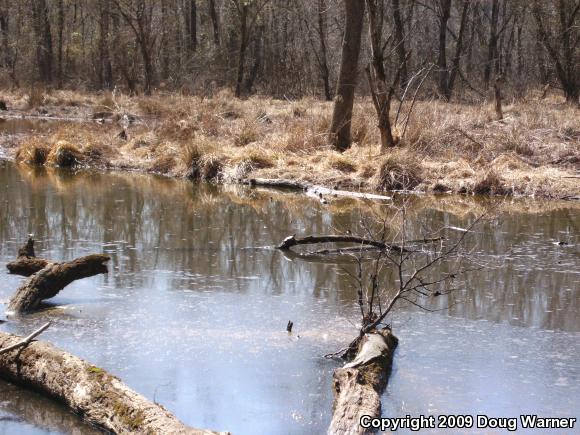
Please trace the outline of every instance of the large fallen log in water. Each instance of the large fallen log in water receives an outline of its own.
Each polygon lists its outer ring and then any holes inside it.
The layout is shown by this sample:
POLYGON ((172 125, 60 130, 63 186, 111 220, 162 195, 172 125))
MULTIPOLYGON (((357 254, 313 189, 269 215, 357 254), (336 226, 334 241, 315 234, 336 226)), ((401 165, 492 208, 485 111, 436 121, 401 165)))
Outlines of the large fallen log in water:
MULTIPOLYGON (((63 402, 90 423, 117 434, 215 434, 216 432, 189 428, 163 407, 151 402, 122 383, 119 379, 79 358, 45 342, 36 341, 0 354, 0 376, 21 386, 29 387, 63 402)), ((0 350, 22 343, 22 337, 0 332, 0 350)))
POLYGON ((371 200, 388 201, 392 199, 391 197, 382 195, 367 193, 332 189, 309 183, 300 181, 283 179, 274 179, 252 178, 250 179, 239 180, 243 184, 247 184, 253 186, 257 186, 288 189, 299 190, 310 196, 316 197, 323 200, 327 197, 345 197, 349 198, 371 200))
POLYGON ((398 342, 397 338, 387 329, 380 331, 368 334, 359 342, 359 350, 354 360, 343 367, 335 370, 333 384, 334 392, 333 417, 328 431, 329 435, 356 435, 372 433, 372 429, 365 429, 360 424, 361 416, 369 416, 373 418, 381 418, 381 405, 380 396, 386 387, 391 370, 393 354, 398 342))

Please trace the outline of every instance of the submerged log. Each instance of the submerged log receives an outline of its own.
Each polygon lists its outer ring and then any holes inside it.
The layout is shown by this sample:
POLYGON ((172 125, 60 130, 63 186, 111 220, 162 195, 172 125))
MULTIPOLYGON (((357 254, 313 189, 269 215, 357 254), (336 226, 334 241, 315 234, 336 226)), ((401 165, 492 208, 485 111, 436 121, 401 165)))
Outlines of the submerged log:
POLYGON ((257 186, 298 190, 305 192, 308 195, 324 200, 325 197, 342 197, 371 200, 388 201, 392 199, 391 197, 382 195, 367 193, 332 189, 310 183, 293 180, 281 179, 274 179, 252 178, 239 181, 242 183, 253 186, 257 186))
POLYGON ((333 417, 327 433, 331 435, 340 434, 358 435, 372 433, 372 428, 366 429, 360 425, 361 416, 369 416, 373 418, 381 418, 381 405, 380 396, 386 387, 392 366, 393 354, 398 342, 397 338, 387 329, 377 332, 366 334, 359 344, 359 350, 353 361, 334 371, 333 380, 334 396, 333 417))
MULTIPOLYGON (((0 376, 21 386, 29 387, 65 403, 73 411, 92 424, 117 434, 141 434, 145 433, 158 434, 193 434, 198 435, 215 434, 216 432, 189 428, 182 423, 172 414, 160 405, 151 402, 122 383, 119 379, 79 358, 46 342, 34 341, 20 348, 0 354, 0 376)), ((22 342, 22 338, 11 334, 0 333, 0 348, 8 348, 22 342)))
POLYGON ((107 273, 108 269, 105 263, 109 261, 110 257, 99 254, 93 254, 73 260, 69 262, 55 263, 48 263, 44 268, 30 276, 11 298, 7 311, 8 314, 27 312, 33 311, 37 309, 42 301, 56 296, 62 289, 75 280, 84 278, 100 274, 107 273))
MULTIPOLYGON (((404 250, 400 247, 395 245, 387 244, 383 242, 375 240, 348 235, 322 235, 318 236, 314 235, 306 236, 302 238, 296 238, 294 234, 284 239, 282 243, 276 247, 277 249, 284 250, 289 250, 291 247, 299 245, 306 245, 324 243, 355 243, 361 245, 371 246, 375 248, 386 250, 393 250, 399 252, 404 250)), ((346 249, 352 250, 352 246, 346 249)), ((318 251, 317 253, 322 253, 322 251, 318 251)))

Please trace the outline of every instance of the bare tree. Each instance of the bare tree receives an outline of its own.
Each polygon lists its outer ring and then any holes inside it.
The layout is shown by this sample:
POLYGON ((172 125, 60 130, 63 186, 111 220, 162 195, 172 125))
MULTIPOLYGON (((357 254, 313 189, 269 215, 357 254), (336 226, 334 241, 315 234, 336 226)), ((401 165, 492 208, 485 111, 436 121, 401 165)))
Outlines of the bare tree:
POLYGON ((246 54, 249 42, 260 14, 270 0, 231 0, 237 12, 240 29, 239 42, 238 61, 235 96, 239 98, 242 96, 242 87, 244 79, 244 74, 246 59, 246 54))
POLYGON ((559 24, 555 25, 550 21, 550 13, 554 2, 541 2, 534 0, 532 11, 537 25, 540 38, 554 65, 558 79, 563 89, 567 102, 578 104, 579 95, 578 60, 578 47, 580 40, 578 34, 576 20, 580 10, 580 1, 566 0, 558 0, 556 10, 559 24))
POLYGON ((155 69, 153 59, 153 50, 156 40, 156 35, 152 28, 153 21, 154 5, 153 0, 113 0, 117 8, 133 32, 143 60, 144 84, 144 94, 151 95, 155 78, 155 69))
POLYGON ((36 0, 31 2, 34 29, 36 38, 36 58, 41 81, 48 83, 52 83, 53 55, 53 46, 48 5, 46 0, 36 0))
POLYGON ((406 57, 400 65, 394 78, 390 84, 387 84, 387 80, 384 63, 384 51, 388 41, 384 45, 382 39, 383 29, 384 9, 379 7, 381 0, 366 0, 368 9, 369 23, 369 32, 371 49, 372 71, 368 66, 366 70, 374 106, 377 113, 379 130, 381 135, 381 150, 383 151, 396 145, 398 141, 393 135, 390 118, 390 114, 391 100, 395 93, 395 88, 403 71, 406 67, 406 57))
POLYGON ((467 0, 462 0, 461 5, 461 14, 459 31, 455 41, 455 53, 453 58, 451 67, 448 66, 447 59, 447 43, 448 23, 451 16, 451 0, 439 0, 438 5, 439 35, 439 41, 437 65, 438 67, 438 89, 441 96, 447 101, 451 99, 454 88, 456 77, 459 72, 461 55, 463 48, 463 42, 467 21, 469 6, 470 2, 467 0))
POLYGON ((334 104, 334 108, 330 131, 330 138, 336 150, 343 151, 349 148, 351 144, 351 125, 354 100, 354 93, 357 82, 358 67, 365 7, 365 2, 360 0, 344 0, 346 16, 346 22, 344 35, 342 45, 342 56, 338 82, 334 104))
POLYGON ((355 270, 343 269, 352 279, 357 291, 357 302, 361 317, 359 335, 348 347, 338 352, 326 356, 351 358, 356 350, 359 342, 364 335, 387 324, 386 320, 398 304, 406 303, 426 311, 437 311, 441 310, 432 308, 434 299, 443 296, 449 295, 465 284, 462 280, 469 272, 480 270, 483 266, 473 261, 470 249, 466 246, 468 238, 483 219, 484 215, 477 217, 465 228, 443 226, 435 229, 425 229, 420 238, 412 240, 409 236, 410 231, 407 207, 403 203, 391 217, 374 217, 361 219, 361 229, 367 239, 387 248, 374 250, 374 258, 369 262, 369 249, 360 245, 358 253, 352 250, 346 252, 355 260, 355 270))

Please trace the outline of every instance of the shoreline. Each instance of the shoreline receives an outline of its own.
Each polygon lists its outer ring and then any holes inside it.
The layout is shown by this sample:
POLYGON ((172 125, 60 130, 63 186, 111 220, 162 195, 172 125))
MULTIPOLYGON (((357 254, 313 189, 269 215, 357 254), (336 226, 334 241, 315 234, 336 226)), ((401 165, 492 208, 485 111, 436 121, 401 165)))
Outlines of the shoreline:
POLYGON ((0 114, 8 122, 28 122, 42 127, 34 131, 0 135, 0 146, 6 158, 25 163, 151 173, 177 178, 197 179, 223 184, 250 183, 252 179, 278 180, 335 190, 389 196, 393 192, 416 194, 431 193, 518 197, 557 200, 580 200, 580 122, 573 117, 578 109, 557 103, 526 102, 506 107, 506 120, 500 122, 489 119, 488 108, 429 101, 420 103, 414 118, 424 123, 420 115, 431 112, 433 119, 419 131, 411 131, 415 140, 381 154, 372 112, 366 111, 369 100, 360 99, 353 121, 353 147, 344 153, 334 152, 326 142, 327 123, 332 104, 311 99, 289 102, 256 97, 246 100, 231 99, 226 91, 211 99, 173 95, 149 97, 131 97, 54 91, 43 106, 30 109, 25 107, 25 96, 9 95, 9 111, 0 114), (437 132, 436 120, 446 124, 437 132), (479 137, 488 135, 489 141, 479 137))

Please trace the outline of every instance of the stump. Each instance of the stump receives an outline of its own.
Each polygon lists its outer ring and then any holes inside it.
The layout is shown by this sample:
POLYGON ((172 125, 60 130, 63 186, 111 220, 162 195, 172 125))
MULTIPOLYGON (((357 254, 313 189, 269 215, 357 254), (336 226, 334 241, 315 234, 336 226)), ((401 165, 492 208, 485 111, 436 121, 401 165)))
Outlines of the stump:
MULTIPOLYGON (((184 434, 201 435, 216 434, 216 432, 190 428, 181 423, 176 417, 160 405, 151 402, 125 385, 121 381, 104 370, 94 366, 85 361, 46 342, 36 341, 0 354, 0 377, 25 387, 29 387, 64 403, 74 412, 82 416, 87 422, 116 434, 184 434)), ((0 333, 0 349, 16 345, 22 342, 21 337, 5 333, 0 333)))
POLYGON ((380 396, 386 387, 391 370, 393 354, 398 342, 397 338, 387 329, 380 331, 366 334, 359 344, 359 350, 354 360, 343 367, 335 370, 333 377, 334 398, 333 409, 333 417, 328 431, 328 435, 358 435, 372 433, 372 428, 366 429, 360 425, 360 418, 366 415, 376 418, 381 418, 381 405, 380 396))

